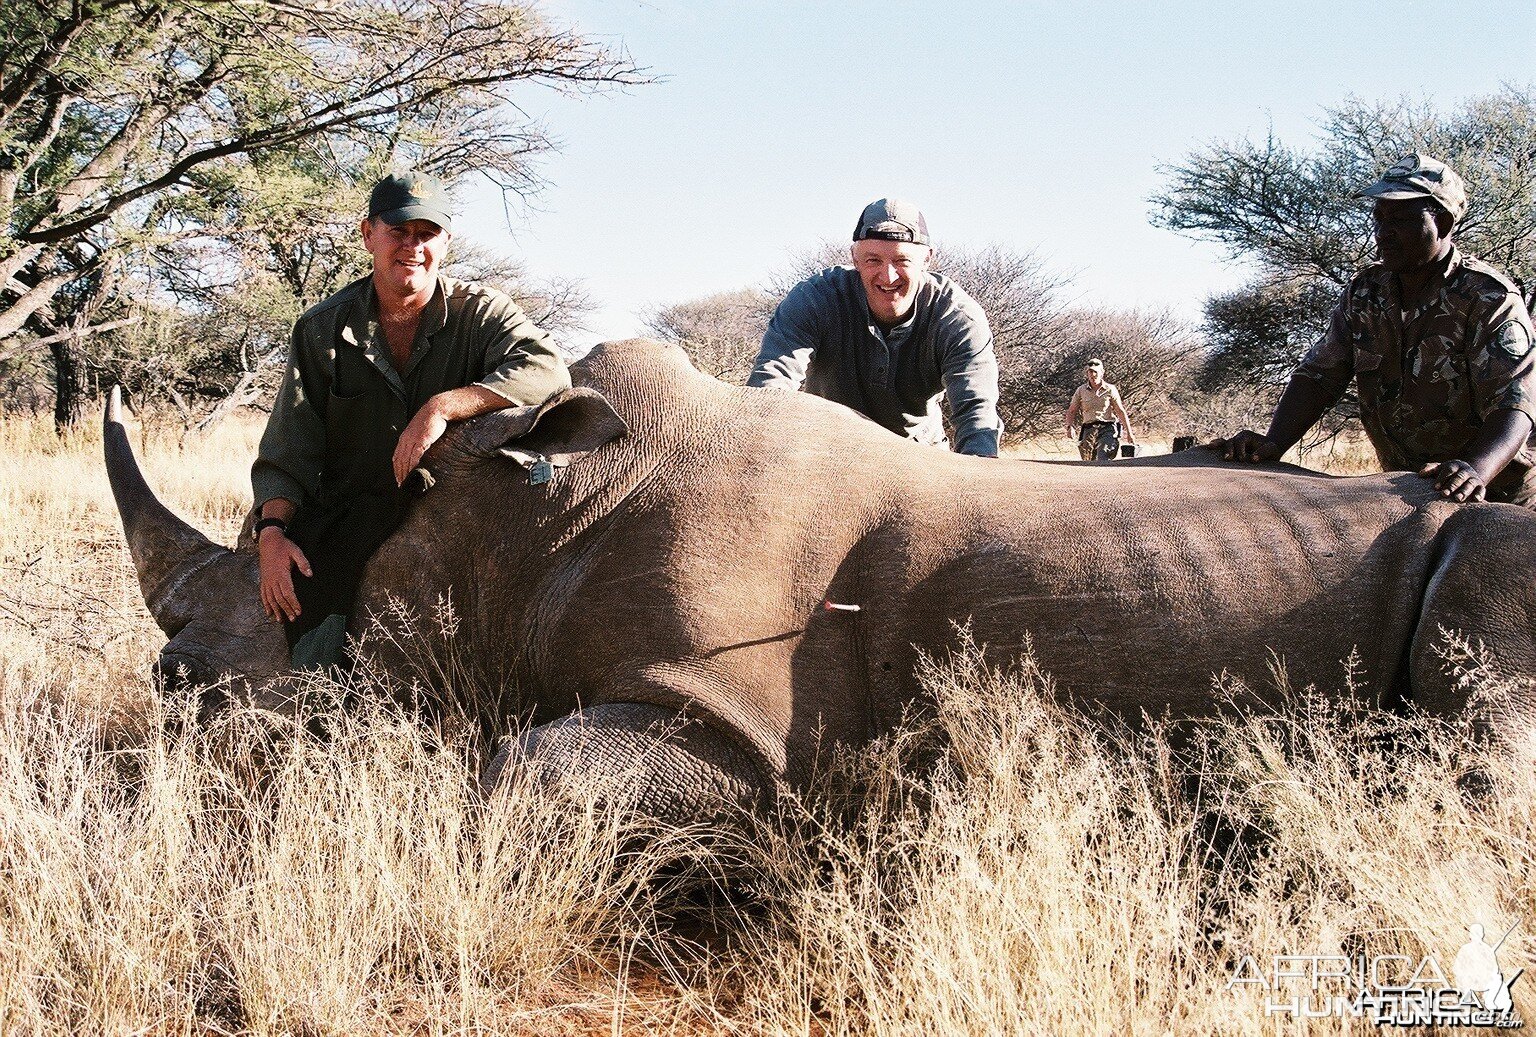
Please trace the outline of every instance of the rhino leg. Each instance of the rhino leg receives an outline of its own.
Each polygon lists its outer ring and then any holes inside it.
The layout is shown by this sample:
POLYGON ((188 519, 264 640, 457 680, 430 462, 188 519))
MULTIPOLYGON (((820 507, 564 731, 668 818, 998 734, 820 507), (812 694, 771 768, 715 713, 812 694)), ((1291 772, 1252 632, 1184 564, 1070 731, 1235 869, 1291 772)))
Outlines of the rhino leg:
POLYGON ((635 809, 645 815, 675 825, 725 819, 765 803, 770 786, 752 757, 702 720, 685 718, 674 710, 638 703, 614 703, 592 706, 536 728, 497 755, 482 778, 483 787, 490 793, 516 770, 534 773, 540 782, 578 796, 595 791, 603 803, 635 809))
POLYGON ((1446 715, 1466 709, 1470 687, 1446 669, 1444 631, 1450 631, 1488 649, 1501 674, 1523 681, 1523 700, 1508 703, 1509 708, 1531 709, 1530 679, 1536 678, 1536 527, 1536 514, 1511 507, 1466 505, 1447 521, 1440 538, 1440 557, 1430 579, 1411 648, 1410 667, 1413 700, 1422 707, 1446 715))

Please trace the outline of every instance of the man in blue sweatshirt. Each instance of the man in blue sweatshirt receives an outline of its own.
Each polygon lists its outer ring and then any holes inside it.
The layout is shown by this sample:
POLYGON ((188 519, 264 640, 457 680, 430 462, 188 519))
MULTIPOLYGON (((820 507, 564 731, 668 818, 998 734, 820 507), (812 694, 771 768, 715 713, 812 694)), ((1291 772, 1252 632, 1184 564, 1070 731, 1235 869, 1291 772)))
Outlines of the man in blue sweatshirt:
POLYGON ((996 457, 1003 428, 998 413, 998 373, 992 335, 983 309, 947 276, 928 270, 932 254, 925 217, 912 202, 883 198, 865 207, 854 230, 851 266, 830 267, 795 286, 775 310, 747 384, 751 386, 800 389, 849 407, 894 433, 927 444, 948 447, 940 406, 940 397, 947 395, 958 453, 996 457))

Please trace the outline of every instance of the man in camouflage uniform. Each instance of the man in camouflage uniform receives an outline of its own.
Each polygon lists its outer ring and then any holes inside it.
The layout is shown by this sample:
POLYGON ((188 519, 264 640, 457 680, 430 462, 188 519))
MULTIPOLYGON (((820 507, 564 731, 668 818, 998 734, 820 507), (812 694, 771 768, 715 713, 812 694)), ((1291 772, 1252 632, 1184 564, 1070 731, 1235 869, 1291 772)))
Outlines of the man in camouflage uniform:
POLYGON ((1265 436, 1246 429, 1225 441, 1225 457, 1241 461, 1275 461, 1340 398, 1352 378, 1356 381, 1361 420, 1385 471, 1413 471, 1432 479, 1443 497, 1456 502, 1485 499, 1536 507, 1536 458, 1528 447, 1536 417, 1536 370, 1530 316, 1515 285, 1494 267, 1462 254, 1451 241, 1452 230, 1467 208, 1463 180, 1444 162, 1415 154, 1399 160, 1361 194, 1375 200, 1373 214, 1379 261, 1359 272, 1347 287, 1321 340, 1308 352, 1290 380, 1265 436))
POLYGON ((1093 358, 1084 366, 1085 382, 1077 388, 1066 412, 1066 433, 1069 438, 1074 435, 1074 427, 1080 427, 1079 442, 1080 458, 1085 461, 1114 459, 1118 453, 1122 429, 1127 443, 1134 444, 1135 438, 1117 388, 1103 379, 1104 364, 1100 358, 1093 358))

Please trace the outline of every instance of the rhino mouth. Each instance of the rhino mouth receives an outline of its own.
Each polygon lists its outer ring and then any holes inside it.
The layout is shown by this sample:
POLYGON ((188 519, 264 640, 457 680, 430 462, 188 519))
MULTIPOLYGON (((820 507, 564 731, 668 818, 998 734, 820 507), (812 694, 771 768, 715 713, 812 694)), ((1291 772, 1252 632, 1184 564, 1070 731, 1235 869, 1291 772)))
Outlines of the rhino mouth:
POLYGON ((161 652, 152 668, 152 679, 160 690, 162 700, 168 704, 165 720, 167 731, 173 734, 186 734, 189 723, 199 728, 206 725, 229 705, 231 699, 229 686, 206 660, 186 652, 167 649, 161 652))

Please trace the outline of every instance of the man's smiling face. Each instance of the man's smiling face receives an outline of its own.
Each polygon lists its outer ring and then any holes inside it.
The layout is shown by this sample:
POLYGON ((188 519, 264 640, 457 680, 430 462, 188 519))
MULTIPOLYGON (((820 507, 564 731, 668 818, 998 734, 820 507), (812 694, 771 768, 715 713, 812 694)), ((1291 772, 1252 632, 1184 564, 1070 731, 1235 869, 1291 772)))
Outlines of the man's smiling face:
POLYGON ((381 218, 370 218, 362 221, 361 230, 365 247, 373 257, 375 285, 382 290, 387 290, 400 297, 431 290, 441 262, 446 252, 450 234, 437 224, 425 219, 411 219, 397 225, 388 224, 381 218))
POLYGON ((910 313, 927 268, 931 250, 927 245, 879 239, 865 239, 852 243, 852 258, 862 283, 870 313, 881 326, 890 327, 900 324, 910 313))

